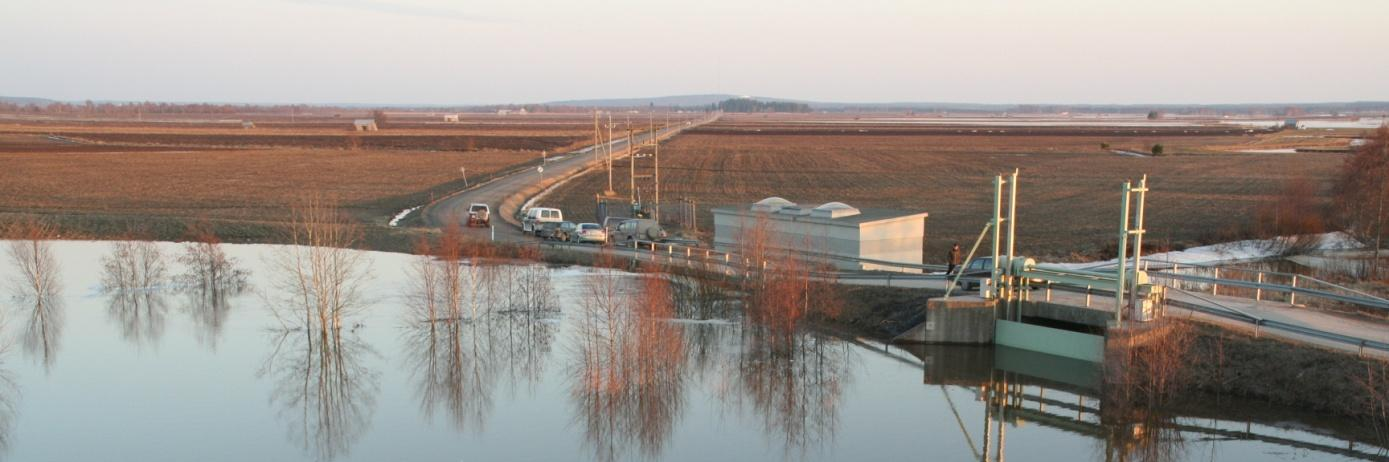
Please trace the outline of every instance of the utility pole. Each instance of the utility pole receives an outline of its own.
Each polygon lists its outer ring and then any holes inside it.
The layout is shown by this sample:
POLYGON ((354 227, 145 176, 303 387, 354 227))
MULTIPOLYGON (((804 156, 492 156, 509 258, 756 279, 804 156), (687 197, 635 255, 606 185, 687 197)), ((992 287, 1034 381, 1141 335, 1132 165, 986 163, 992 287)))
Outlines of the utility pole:
POLYGON ((636 163, 635 151, 633 143, 633 131, 629 124, 628 129, 627 146, 629 165, 629 195, 631 199, 631 203, 635 206, 637 204, 635 182, 635 161, 636 163))
POLYGON ((1383 222, 1384 197, 1386 193, 1385 166, 1389 165, 1389 141, 1382 146, 1382 156, 1380 160, 1380 186, 1378 194, 1375 233, 1375 244, 1373 252, 1373 261, 1371 274, 1371 278, 1377 281, 1380 262, 1380 252, 1383 222))
POLYGON ((606 192, 610 195, 615 194, 613 187, 613 174, 612 169, 613 165, 612 150, 612 144, 613 138, 612 129, 613 125, 611 111, 608 114, 608 122, 607 127, 608 131, 608 135, 605 146, 607 160, 608 182, 608 187, 606 192))
POLYGON ((653 174, 654 182, 654 202, 653 217, 659 225, 660 221, 661 209, 660 193, 659 160, 659 142, 653 138, 653 148, 654 170, 653 174))

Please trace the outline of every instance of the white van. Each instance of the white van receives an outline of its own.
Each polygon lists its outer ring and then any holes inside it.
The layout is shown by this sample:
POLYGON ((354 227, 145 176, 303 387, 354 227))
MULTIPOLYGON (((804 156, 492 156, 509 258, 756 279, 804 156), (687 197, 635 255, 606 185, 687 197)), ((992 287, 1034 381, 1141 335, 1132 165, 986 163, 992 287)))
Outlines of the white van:
POLYGON ((541 227, 541 224, 549 222, 563 222, 563 217, 562 212, 558 209, 554 208, 534 207, 527 210, 525 215, 522 220, 522 231, 526 233, 537 234, 541 227))

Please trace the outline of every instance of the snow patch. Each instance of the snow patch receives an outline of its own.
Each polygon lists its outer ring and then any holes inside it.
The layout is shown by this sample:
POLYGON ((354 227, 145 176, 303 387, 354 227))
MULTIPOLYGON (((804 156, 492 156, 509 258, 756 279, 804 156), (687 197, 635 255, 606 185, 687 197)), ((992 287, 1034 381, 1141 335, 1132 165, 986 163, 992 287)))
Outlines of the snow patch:
POLYGON ((411 213, 421 208, 423 206, 417 206, 409 208, 403 210, 397 214, 389 221, 388 226, 395 227, 399 226, 399 222, 411 213))
MULTIPOLYGON (((1205 265, 1260 260, 1279 256, 1274 238, 1261 240, 1247 240, 1195 247, 1180 251, 1165 252, 1142 256, 1144 260, 1151 263, 1168 263, 1205 265)), ((1343 232, 1332 232, 1319 235, 1320 241, 1314 250, 1323 251, 1335 251, 1356 249, 1361 247, 1359 243, 1343 232)), ((1081 270, 1111 266, 1117 263, 1117 258, 1105 261, 1081 263, 1046 263, 1039 266, 1067 269, 1077 269, 1081 270)))
POLYGON ((1240 150, 1237 152, 1244 153, 1276 154, 1290 154, 1297 153, 1297 148, 1281 148, 1279 149, 1252 149, 1240 150))

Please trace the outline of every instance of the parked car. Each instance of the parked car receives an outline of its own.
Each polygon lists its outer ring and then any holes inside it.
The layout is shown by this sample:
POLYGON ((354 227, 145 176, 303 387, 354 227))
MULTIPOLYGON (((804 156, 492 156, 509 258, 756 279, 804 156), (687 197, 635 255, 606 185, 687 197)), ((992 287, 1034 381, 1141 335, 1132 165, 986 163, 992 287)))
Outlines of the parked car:
POLYGON ((654 241, 659 241, 666 238, 667 234, 655 220, 647 219, 629 219, 618 224, 617 229, 617 234, 628 241, 636 239, 654 241))
POLYGON ((543 223, 537 234, 541 238, 549 240, 569 241, 577 228, 575 223, 568 221, 552 222, 543 223))
POLYGON ((549 222, 564 222, 562 212, 557 208, 534 207, 526 210, 526 213, 522 220, 522 231, 526 233, 538 234, 541 224, 549 222))
MULTIPOLYGON (((992 277, 993 264, 991 255, 988 257, 981 257, 970 261, 967 266, 957 268, 955 272, 948 275, 949 278, 954 278, 956 274, 963 272, 958 281, 958 286, 962 289, 968 291, 978 290, 980 285, 980 280, 992 277)), ((1029 286, 1034 289, 1038 288, 1044 285, 1045 281, 1038 279, 1033 279, 1029 281, 1029 286)))
POLYGON ((485 227, 490 226, 490 208, 487 204, 477 203, 472 203, 469 208, 467 226, 472 227, 476 226, 485 227))
POLYGON ((969 261, 967 266, 957 267, 955 271, 947 276, 954 279, 958 273, 959 276, 957 285, 962 289, 968 291, 978 290, 980 283, 980 279, 984 279, 992 277, 992 257, 983 257, 969 261))
POLYGON ((571 237, 574 242, 585 243, 591 243, 606 244, 608 241, 608 235, 606 230, 600 225, 596 223, 583 223, 578 225, 577 229, 571 237))

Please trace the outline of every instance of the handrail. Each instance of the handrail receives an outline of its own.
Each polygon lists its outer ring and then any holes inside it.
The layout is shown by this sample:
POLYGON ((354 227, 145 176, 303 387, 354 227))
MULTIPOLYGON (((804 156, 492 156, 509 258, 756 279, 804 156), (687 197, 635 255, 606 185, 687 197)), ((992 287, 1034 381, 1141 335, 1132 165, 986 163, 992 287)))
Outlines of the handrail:
MULTIPOLYGON (((1216 307, 1170 299, 1166 303, 1180 308, 1250 324, 1258 328, 1272 328, 1296 334, 1356 347, 1362 351, 1367 348, 1389 353, 1389 343, 1325 331, 1304 326, 1255 316, 1194 294, 1189 291, 1173 288, 1179 292, 1195 297, 1216 307)), ((1265 289, 1279 289, 1294 290, 1300 294, 1333 298, 1349 298, 1341 295, 1317 290, 1278 284, 1260 283, 1164 273, 1149 273, 1159 277, 1188 278, 1201 282, 1218 282, 1225 285, 1252 287, 1260 286, 1265 289)), ((871 279, 888 278, 906 280, 922 280, 945 279, 944 275, 887 273, 879 274, 843 272, 811 272, 810 276, 838 280, 871 279)), ((690 260, 695 260, 694 253, 674 252, 674 248, 691 249, 695 247, 667 244, 667 254, 690 260)), ((1113 293, 1105 290, 1063 284, 1052 286, 1062 290, 1074 289, 1094 294, 1113 293)), ((645 244, 655 255, 657 242, 636 240, 629 249, 641 252, 640 246, 645 244)), ((556 247, 570 247, 578 244, 550 242, 544 244, 556 247)), ((700 249, 702 253, 707 250, 710 255, 734 255, 710 249, 700 249)), ((723 258, 705 260, 706 263, 717 263, 724 266, 723 258)), ((732 266, 735 261, 729 260, 726 266, 732 266)))
MULTIPOLYGON (((1290 323, 1262 318, 1225 307, 1221 304, 1220 309, 1200 304, 1176 300, 1170 298, 1165 301, 1169 305, 1230 320, 1238 321, 1253 325, 1257 328, 1270 328, 1359 348, 1362 352, 1367 348, 1389 353, 1389 343, 1330 332, 1290 323)), ((1108 294, 1112 296, 1112 291, 1096 290, 1092 292, 1102 295, 1108 294)), ((1063 286, 1061 290, 1073 289, 1069 286, 1063 286)))
POLYGON ((1224 286, 1236 287, 1302 295, 1333 300, 1356 305, 1384 310, 1389 310, 1389 300, 1366 294, 1362 296, 1349 296, 1328 291, 1276 283, 1249 281, 1172 273, 1166 272, 1148 272, 1151 277, 1202 283, 1217 284, 1224 286))

